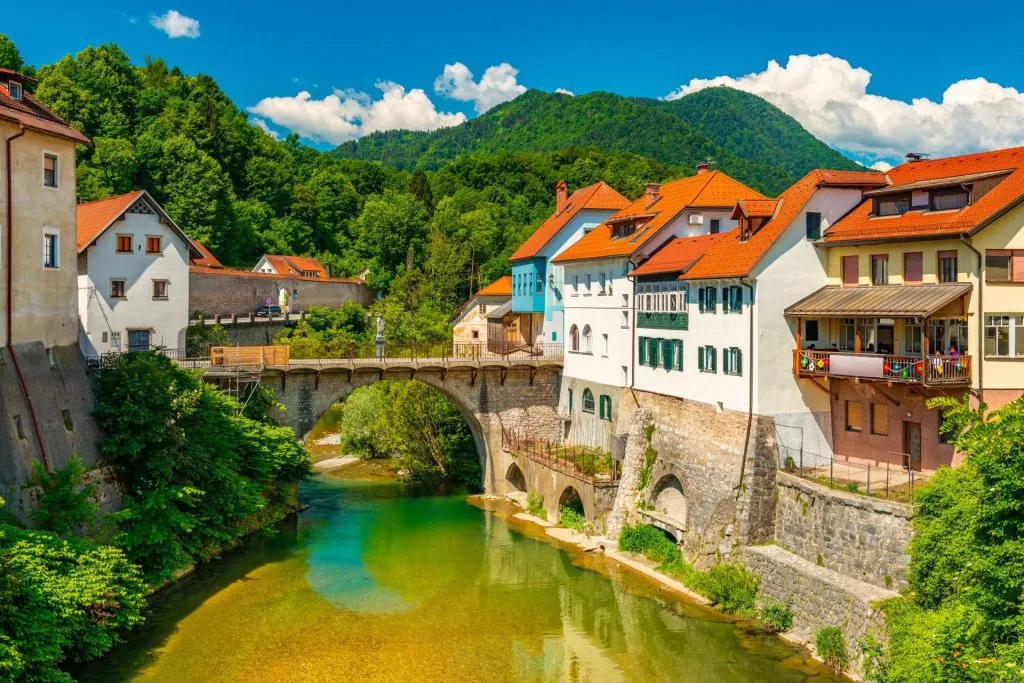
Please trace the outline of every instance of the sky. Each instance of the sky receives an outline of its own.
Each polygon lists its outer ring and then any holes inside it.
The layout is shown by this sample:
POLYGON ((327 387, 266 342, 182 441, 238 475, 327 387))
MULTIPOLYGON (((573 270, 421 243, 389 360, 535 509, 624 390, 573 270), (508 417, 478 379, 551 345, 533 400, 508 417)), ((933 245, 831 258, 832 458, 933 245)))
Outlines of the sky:
POLYGON ((208 73, 257 123, 275 134, 297 132, 308 142, 324 148, 389 127, 426 130, 455 125, 531 88, 577 94, 603 90, 633 96, 672 98, 721 83, 759 94, 797 119, 817 137, 863 163, 884 168, 909 151, 943 155, 1024 144, 1024 15, 1015 3, 993 0, 980 11, 964 11, 962 3, 933 2, 861 4, 808 2, 675 2, 655 3, 546 2, 488 3, 449 0, 443 4, 400 0, 383 3, 230 1, 214 0, 151 4, 113 0, 91 3, 58 1, 47 3, 17 3, 5 9, 0 30, 16 41, 26 62, 40 66, 90 45, 114 41, 140 64, 146 55, 158 56, 190 73, 208 73))

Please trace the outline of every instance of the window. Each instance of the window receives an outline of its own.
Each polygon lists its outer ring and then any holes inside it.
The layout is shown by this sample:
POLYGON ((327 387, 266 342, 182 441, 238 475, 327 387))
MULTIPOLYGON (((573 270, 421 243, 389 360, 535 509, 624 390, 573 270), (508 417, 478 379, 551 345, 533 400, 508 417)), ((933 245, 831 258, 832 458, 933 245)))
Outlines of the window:
POLYGON ((599 398, 600 407, 599 405, 600 412, 599 415, 601 419, 608 420, 612 420, 612 401, 610 396, 602 394, 599 398))
POLYGON ((714 346, 709 345, 698 348, 698 371, 708 373, 715 373, 717 369, 717 352, 714 346))
POLYGON ((574 400, 574 391, 570 388, 567 392, 567 399, 568 411, 571 416, 573 408, 574 400))
POLYGON ((904 284, 921 284, 923 279, 923 256, 922 252, 910 252, 904 254, 904 284))
POLYGON ((54 154, 44 153, 43 160, 43 186, 57 189, 59 182, 59 167, 58 156, 54 154))
POLYGON ((742 375, 742 359, 741 350, 737 347, 731 347, 723 349, 723 370, 725 374, 738 375, 742 375))
POLYGON ((931 193, 930 209, 934 211, 949 210, 956 210, 964 207, 968 205, 969 196, 967 192, 961 188, 942 190, 935 191, 931 193))
POLYGON ((908 354, 918 354, 922 353, 922 340, 923 328, 921 322, 908 320, 904 324, 903 330, 904 342, 904 352, 908 354))
POLYGON ((739 286, 722 287, 723 301, 723 313, 742 313, 742 288, 739 286))
POLYGON ((471 334, 471 338, 474 340, 478 340, 479 338, 479 330, 472 330, 471 334))
POLYGON ((703 287, 699 289, 699 308, 700 312, 716 313, 717 309, 717 288, 712 286, 713 287, 703 287))
POLYGON ((591 290, 592 276, 590 273, 587 273, 585 277, 586 279, 585 286, 586 284, 585 290, 588 296, 591 290))
POLYGON ((817 240, 821 238, 821 213, 817 212, 807 212, 805 215, 806 238, 810 240, 817 240))
POLYGON ((579 331, 577 325, 573 324, 570 329, 570 350, 577 353, 580 349, 579 340, 579 331))
POLYGON ((845 401, 845 430, 851 432, 861 432, 862 428, 861 405, 859 401, 845 401))
POLYGON ((118 332, 110 332, 110 348, 116 350, 120 350, 121 346, 121 334, 118 330, 118 332))
POLYGON ((573 296, 577 296, 579 289, 579 276, 574 274, 573 279, 573 296))
POLYGON ((599 274, 599 281, 600 285, 599 290, 599 295, 604 295, 606 288, 606 274, 603 272, 599 274))
POLYGON ((647 361, 647 338, 641 335, 638 339, 638 363, 642 366, 646 365, 647 361))
POLYGON ((133 249, 133 239, 132 235, 116 235, 116 249, 117 253, 132 253, 133 249))
POLYGON ((988 282, 1024 281, 1024 250, 1013 251, 1005 250, 988 250, 986 254, 985 263, 986 267, 985 278, 988 282))
POLYGON ((158 236, 147 236, 146 241, 146 254, 158 254, 162 253, 162 239, 158 236))
POLYGON ((588 354, 592 353, 592 331, 590 325, 585 325, 582 332, 583 340, 583 352, 588 354))
POLYGON ((478 307, 478 312, 481 316, 486 314, 486 304, 479 304, 478 307))
POLYGON ((152 281, 153 287, 153 299, 166 299, 168 296, 168 280, 158 280, 156 279, 152 281))
POLYGON ((9 81, 8 86, 8 91, 12 99, 21 101, 23 98, 23 89, 21 84, 15 81, 9 81))
POLYGON ((557 336, 557 331, 553 330, 551 334, 551 338, 552 342, 557 342, 558 337, 557 336))
POLYGON ((110 294, 111 298, 125 298, 125 280, 121 279, 115 279, 110 281, 110 294))
POLYGON ((842 269, 842 284, 845 286, 857 286, 859 283, 859 258, 856 254, 849 256, 843 256, 841 261, 842 269))
POLYGON ((938 278, 940 282, 956 282, 958 278, 958 255, 957 251, 940 251, 938 254, 938 278))
POLYGON ((60 256, 59 253, 59 234, 54 231, 45 231, 43 235, 43 258, 42 267, 48 269, 58 269, 60 256))
POLYGON ((987 315, 985 319, 985 329, 984 352, 986 356, 1001 357, 1024 357, 1024 316, 1018 315, 987 315))
POLYGON ((671 339, 661 339, 661 352, 662 356, 661 361, 662 366, 667 370, 671 370, 675 367, 674 350, 674 346, 671 339))
POLYGON ((888 255, 872 255, 872 285, 885 285, 889 283, 888 255))
POLYGON ((584 412, 593 413, 595 412, 595 403, 593 394, 590 389, 585 389, 583 393, 583 403, 582 408, 584 412))
POLYGON ((674 369, 682 371, 683 367, 683 340, 672 340, 673 354, 674 369))
POLYGON ((659 340, 654 338, 647 338, 647 357, 650 367, 655 368, 659 367, 659 340))
POLYGON ((722 219, 714 218, 710 220, 710 226, 709 230, 710 234, 716 234, 720 232, 721 220, 722 219))
POLYGON ((804 341, 809 342, 817 342, 819 338, 819 321, 815 320, 809 320, 805 322, 804 335, 804 341))
POLYGON ((629 311, 622 311, 621 314, 622 317, 621 322, 621 326, 624 330, 629 328, 629 311))
POLYGON ((871 413, 870 417, 871 423, 871 433, 875 435, 888 435, 888 404, 882 403, 872 403, 871 405, 871 413))
POLYGON ((875 210, 876 216, 885 216, 902 215, 910 209, 910 200, 908 196, 884 198, 876 200, 875 210))
POLYGON ((840 350, 847 351, 852 351, 855 349, 856 331, 856 319, 850 318, 839 319, 839 336, 837 345, 840 350))
POLYGON ((606 333, 602 333, 603 351, 603 357, 607 357, 609 353, 609 335, 606 333))

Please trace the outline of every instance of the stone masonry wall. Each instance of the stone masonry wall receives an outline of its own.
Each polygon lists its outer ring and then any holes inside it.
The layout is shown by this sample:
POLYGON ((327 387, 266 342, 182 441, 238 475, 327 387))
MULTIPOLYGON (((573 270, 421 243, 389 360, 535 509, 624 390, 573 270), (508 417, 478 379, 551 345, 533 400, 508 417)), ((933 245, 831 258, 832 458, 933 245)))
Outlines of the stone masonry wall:
POLYGON ((373 303, 376 294, 363 283, 356 281, 325 280, 319 281, 313 278, 293 278, 227 270, 212 272, 191 270, 189 278, 189 312, 201 311, 208 315, 251 313, 257 306, 264 305, 268 297, 276 304, 280 287, 299 292, 290 305, 292 311, 305 310, 314 305, 336 308, 346 301, 352 300, 365 307, 373 303))
POLYGON ((780 471, 776 477, 777 491, 775 540, 780 546, 813 563, 847 576, 881 587, 899 590, 906 587, 909 562, 907 548, 912 536, 912 509, 907 505, 829 489, 780 471))

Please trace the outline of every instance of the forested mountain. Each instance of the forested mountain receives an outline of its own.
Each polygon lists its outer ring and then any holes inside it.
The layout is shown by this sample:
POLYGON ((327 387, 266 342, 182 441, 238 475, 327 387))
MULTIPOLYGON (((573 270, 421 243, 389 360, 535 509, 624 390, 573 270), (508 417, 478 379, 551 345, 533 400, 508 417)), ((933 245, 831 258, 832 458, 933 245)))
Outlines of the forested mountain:
POLYGON ((634 153, 687 169, 707 158, 713 158, 719 169, 768 194, 775 195, 813 167, 855 169, 859 166, 807 133, 796 121, 761 98, 727 88, 711 88, 672 101, 632 98, 606 93, 592 93, 575 97, 533 90, 459 126, 430 132, 395 131, 378 133, 339 146, 336 153, 347 158, 383 161, 386 165, 404 169, 434 169, 463 153, 481 151, 559 150, 569 147, 595 147, 607 151, 634 153))

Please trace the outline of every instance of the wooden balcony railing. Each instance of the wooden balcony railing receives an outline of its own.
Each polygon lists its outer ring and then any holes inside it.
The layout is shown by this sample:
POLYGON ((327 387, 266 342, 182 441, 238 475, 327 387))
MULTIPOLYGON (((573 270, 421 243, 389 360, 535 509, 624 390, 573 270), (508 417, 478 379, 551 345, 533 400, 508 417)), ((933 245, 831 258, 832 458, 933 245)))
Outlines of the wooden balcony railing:
POLYGON ((838 377, 855 377, 863 379, 899 383, 912 383, 928 385, 970 385, 972 376, 971 369, 972 357, 968 355, 950 356, 935 355, 926 357, 910 355, 859 353, 830 350, 804 350, 794 350, 794 372, 801 377, 825 376, 838 377))

